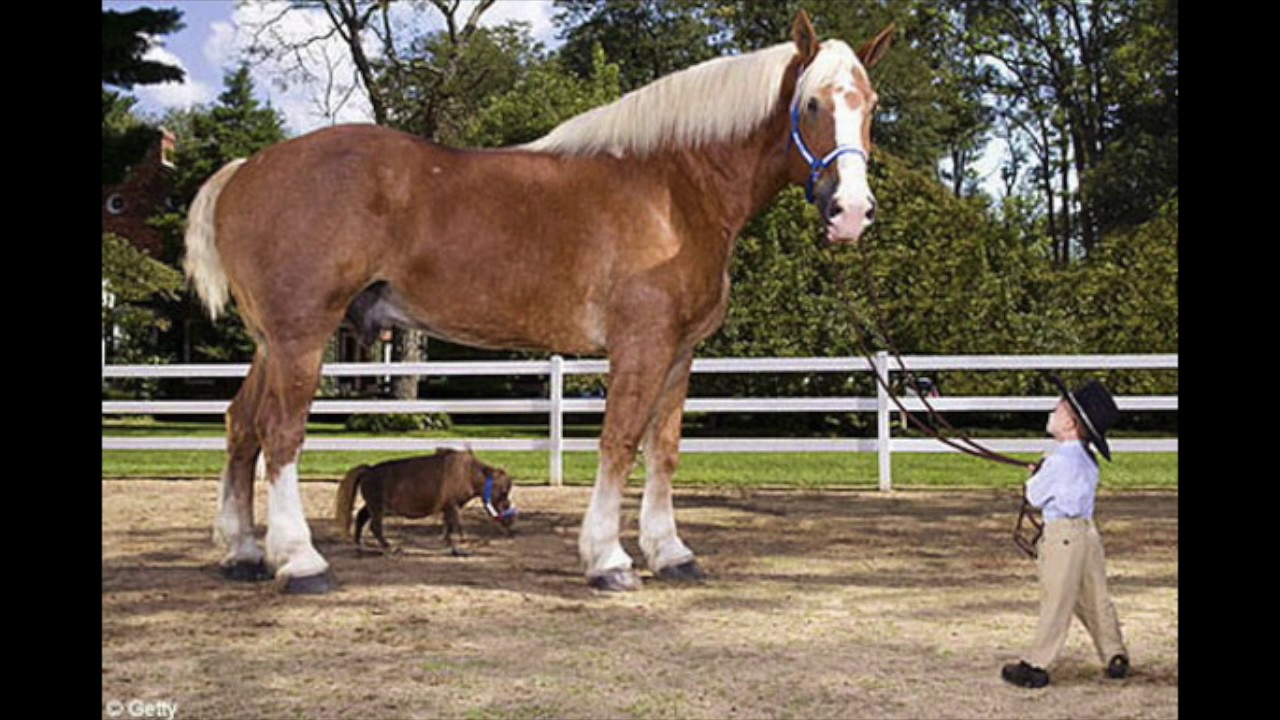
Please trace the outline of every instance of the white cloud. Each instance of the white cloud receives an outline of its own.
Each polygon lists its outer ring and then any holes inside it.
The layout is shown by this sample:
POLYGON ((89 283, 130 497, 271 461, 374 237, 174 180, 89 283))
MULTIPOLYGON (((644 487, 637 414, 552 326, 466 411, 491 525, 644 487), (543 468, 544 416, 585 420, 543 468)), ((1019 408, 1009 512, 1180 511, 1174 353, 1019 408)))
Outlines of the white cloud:
MULTIPOLYGON (((550 48, 557 47, 560 43, 555 38, 556 30, 552 23, 555 8, 550 0, 526 1, 507 0, 498 2, 482 16, 481 24, 487 26, 496 26, 512 20, 529 22, 531 26, 531 33, 534 38, 542 42, 550 48)), ((474 2, 464 3, 464 8, 469 12, 474 2)))
POLYGON ((201 47, 206 62, 215 67, 225 68, 237 62, 238 47, 236 35, 238 30, 231 22, 221 21, 214 21, 210 27, 210 34, 201 47))
POLYGON ((181 68, 184 72, 185 78, 182 83, 161 83, 135 86, 134 91, 142 108, 152 110, 161 110, 173 107, 189 108, 193 105, 210 101, 216 96, 213 88, 204 83, 193 79, 189 69, 180 58, 159 45, 154 45, 144 55, 144 59, 160 62, 181 68))

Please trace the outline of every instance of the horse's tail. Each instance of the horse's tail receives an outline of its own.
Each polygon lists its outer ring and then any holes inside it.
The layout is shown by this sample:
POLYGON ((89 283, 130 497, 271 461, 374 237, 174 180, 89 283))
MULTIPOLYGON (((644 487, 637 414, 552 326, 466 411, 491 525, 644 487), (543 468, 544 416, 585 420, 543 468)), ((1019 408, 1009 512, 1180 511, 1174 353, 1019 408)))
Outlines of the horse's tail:
POLYGON ((227 279, 215 242, 215 231, 214 218, 218 198, 222 190, 246 159, 230 161, 204 183, 190 206, 185 236, 186 256, 184 260, 184 269, 209 312, 212 319, 216 320, 223 311, 228 301, 229 295, 227 279))
POLYGON ((352 514, 356 491, 360 483, 361 476, 370 467, 363 464, 351 469, 343 478, 336 493, 334 516, 335 521, 342 530, 343 535, 351 534, 352 514))

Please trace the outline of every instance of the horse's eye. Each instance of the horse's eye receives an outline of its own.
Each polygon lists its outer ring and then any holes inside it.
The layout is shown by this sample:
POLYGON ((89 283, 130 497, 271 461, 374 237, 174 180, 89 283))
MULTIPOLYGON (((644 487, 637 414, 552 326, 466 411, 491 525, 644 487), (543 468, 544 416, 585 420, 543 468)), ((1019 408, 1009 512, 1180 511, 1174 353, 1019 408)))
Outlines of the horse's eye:
POLYGON ((819 107, 818 99, 811 97, 808 101, 807 108, 808 112, 812 114, 817 112, 819 107))

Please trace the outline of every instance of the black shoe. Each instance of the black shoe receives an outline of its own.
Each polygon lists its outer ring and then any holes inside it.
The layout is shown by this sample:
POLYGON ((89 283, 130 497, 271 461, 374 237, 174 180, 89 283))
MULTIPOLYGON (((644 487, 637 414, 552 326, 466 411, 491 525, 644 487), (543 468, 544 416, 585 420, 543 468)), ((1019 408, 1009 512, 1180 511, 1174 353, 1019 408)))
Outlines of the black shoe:
POLYGON ((1032 666, 1023 660, 1016 664, 1005 665, 1002 670, 1002 676, 1005 681, 1018 686, 1028 688, 1040 688, 1049 684, 1049 675, 1045 670, 1032 666))
POLYGON ((1127 677, 1129 673, 1129 660, 1124 654, 1119 654, 1112 657, 1108 664, 1106 672, 1108 677, 1112 679, 1121 679, 1127 677))

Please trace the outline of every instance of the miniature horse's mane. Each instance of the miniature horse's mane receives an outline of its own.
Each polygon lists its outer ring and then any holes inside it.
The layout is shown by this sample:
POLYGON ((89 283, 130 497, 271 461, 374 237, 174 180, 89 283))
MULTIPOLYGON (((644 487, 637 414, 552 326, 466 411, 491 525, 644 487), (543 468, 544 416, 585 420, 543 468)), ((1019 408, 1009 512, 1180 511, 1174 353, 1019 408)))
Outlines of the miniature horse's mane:
MULTIPOLYGON (((743 55, 713 59, 659 79, 612 102, 569 119, 538 140, 522 145, 521 149, 575 155, 601 154, 645 156, 665 147, 695 147, 708 142, 735 140, 751 132, 776 111, 784 72, 797 53, 795 43, 785 42, 743 55)), ((847 44, 838 40, 826 40, 799 80, 796 97, 803 102, 818 86, 848 78, 855 68, 862 70, 859 60, 847 44)))

